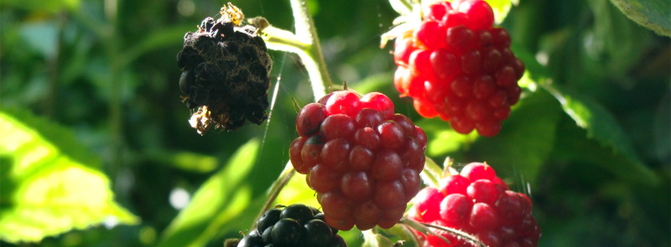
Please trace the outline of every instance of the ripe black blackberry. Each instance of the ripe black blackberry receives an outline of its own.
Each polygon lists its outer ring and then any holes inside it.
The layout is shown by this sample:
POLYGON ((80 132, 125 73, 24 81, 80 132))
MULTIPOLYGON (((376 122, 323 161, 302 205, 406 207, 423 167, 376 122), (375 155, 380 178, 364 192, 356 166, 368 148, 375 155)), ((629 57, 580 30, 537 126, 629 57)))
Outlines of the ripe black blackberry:
POLYGON ((278 208, 268 209, 258 221, 255 228, 238 243, 237 247, 267 246, 284 247, 346 247, 345 241, 337 234, 338 230, 327 225, 324 220, 324 216, 320 211, 315 208, 301 204, 293 204, 282 209, 278 208))
POLYGON ((220 10, 221 18, 217 20, 210 17, 205 18, 198 27, 198 31, 186 33, 184 37, 184 46, 177 56, 177 64, 182 71, 179 84, 181 90, 185 95, 182 99, 188 108, 195 111, 189 121, 192 127, 202 135, 213 125, 217 128, 222 128, 226 130, 234 130, 244 125, 246 120, 256 124, 261 124, 267 117, 266 109, 269 107, 267 91, 270 84, 269 73, 271 69, 272 62, 267 52, 267 48, 263 40, 258 34, 259 29, 253 25, 241 25, 244 16, 238 8, 229 3, 220 10))

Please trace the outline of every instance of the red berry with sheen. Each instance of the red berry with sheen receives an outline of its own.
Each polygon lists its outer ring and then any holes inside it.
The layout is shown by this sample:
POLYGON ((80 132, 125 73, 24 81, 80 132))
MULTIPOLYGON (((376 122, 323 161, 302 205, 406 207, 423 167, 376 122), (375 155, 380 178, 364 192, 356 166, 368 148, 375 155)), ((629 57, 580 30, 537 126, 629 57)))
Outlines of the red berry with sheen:
POLYGON ((502 121, 508 118, 511 106, 519 100, 521 90, 517 83, 524 73, 524 64, 510 51, 510 36, 504 28, 494 27, 494 13, 490 5, 485 0, 456 0, 451 2, 437 1, 423 10, 423 21, 413 29, 395 38, 394 59, 398 67, 394 77, 394 85, 402 96, 408 96, 413 98, 415 108, 420 115, 427 118, 437 117, 450 122, 451 127, 459 133, 467 134, 475 130, 482 136, 492 137, 499 133, 502 121))
POLYGON ((300 136, 291 144, 289 152, 291 161, 297 172, 307 174, 306 183, 317 192, 317 198, 323 209, 325 221, 335 229, 348 230, 355 226, 361 230, 367 230, 377 225, 383 228, 390 228, 398 222, 405 211, 407 203, 420 191, 421 181, 419 174, 423 169, 425 158, 424 154, 427 142, 425 133, 406 116, 394 113, 394 105, 386 95, 375 92, 367 94, 360 98, 355 93, 347 91, 336 91, 313 103, 304 106, 297 117, 297 129, 300 136))
MULTIPOLYGON (((496 174, 493 168, 483 163, 470 163, 463 168, 460 173, 443 178, 439 184, 439 188, 425 187, 414 199, 408 217, 418 221, 460 230, 474 236, 480 241, 490 247, 529 246, 537 246, 540 235, 540 229, 532 214, 532 204, 529 198, 524 194, 511 191, 508 187, 496 174)), ((421 246, 430 247, 474 246, 464 240, 446 232, 436 230, 435 233, 449 240, 449 243, 440 238, 433 236, 427 236, 417 233, 423 241, 421 246)))

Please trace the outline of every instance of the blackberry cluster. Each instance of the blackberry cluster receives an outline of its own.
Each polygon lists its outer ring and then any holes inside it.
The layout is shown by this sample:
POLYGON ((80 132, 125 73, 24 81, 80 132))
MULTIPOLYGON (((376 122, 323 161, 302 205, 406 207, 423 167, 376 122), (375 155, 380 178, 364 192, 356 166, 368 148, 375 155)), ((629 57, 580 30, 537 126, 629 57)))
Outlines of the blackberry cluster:
POLYGON ((285 207, 284 209, 275 208, 267 210, 257 222, 256 229, 254 229, 238 243, 237 247, 347 247, 346 242, 337 234, 338 230, 327 225, 324 220, 324 214, 315 208, 300 204, 296 204, 285 207))
MULTIPOLYGON (((532 201, 524 194, 511 191, 508 187, 496 174, 493 168, 483 163, 470 163, 464 167, 460 173, 443 178, 440 182, 439 188, 425 187, 413 200, 414 205, 409 212, 409 218, 422 222, 461 230, 475 236, 482 242, 490 247, 536 247, 540 236, 540 229, 532 214, 532 201)), ((424 236, 424 247, 442 247, 467 246, 466 241, 446 232, 433 229, 437 234, 449 240, 449 243, 434 235, 424 236)))
POLYGON ((405 211, 407 203, 420 189, 420 173, 424 166, 426 144, 427 140, 424 131, 418 127, 406 116, 394 113, 394 105, 388 97, 380 93, 369 93, 360 98, 354 93, 347 91, 338 91, 325 96, 316 103, 309 104, 302 108, 296 120, 297 131, 301 135, 290 145, 290 159, 295 169, 302 174, 307 174, 307 184, 317 192, 317 198, 324 211, 326 222, 339 230, 349 230, 355 225, 362 231, 378 225, 383 228, 390 228, 398 222, 405 211))
POLYGON ((261 37, 257 35, 258 29, 252 25, 240 26, 242 14, 237 8, 229 3, 229 7, 221 10, 222 18, 216 20, 210 17, 205 18, 198 27, 198 31, 185 33, 183 49, 177 54, 177 64, 182 71, 179 83, 181 91, 185 94, 183 100, 187 107, 195 112, 189 121, 193 127, 202 135, 213 125, 217 128, 222 128, 226 130, 234 130, 244 125, 246 120, 256 124, 261 124, 267 117, 266 111, 269 105, 267 91, 270 84, 269 74, 272 64, 265 43, 261 37))
POLYGON ((415 108, 420 115, 429 118, 438 116, 445 121, 449 121, 453 129, 459 133, 466 134, 476 129, 480 135, 489 137, 497 135, 501 128, 501 122, 509 117, 511 107, 519 100, 521 90, 517 83, 524 73, 525 65, 509 50, 511 42, 509 34, 504 28, 493 27, 494 15, 490 5, 482 0, 457 0, 452 2, 438 1, 424 10, 423 21, 413 30, 408 31, 396 38, 394 54, 394 60, 398 66, 393 83, 400 93, 413 98, 415 108))

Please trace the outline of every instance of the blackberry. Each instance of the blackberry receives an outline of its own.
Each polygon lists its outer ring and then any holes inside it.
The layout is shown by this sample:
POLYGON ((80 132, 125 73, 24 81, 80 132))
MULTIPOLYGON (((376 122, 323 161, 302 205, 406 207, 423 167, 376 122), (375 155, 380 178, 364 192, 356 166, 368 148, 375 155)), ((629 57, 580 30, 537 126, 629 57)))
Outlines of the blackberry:
POLYGON ((347 247, 346 243, 341 237, 337 235, 338 230, 329 226, 325 221, 324 214, 315 208, 301 204, 294 204, 281 208, 275 208, 267 210, 256 222, 256 227, 246 236, 239 242, 238 247, 256 246, 293 247, 347 247))
POLYGON ((203 135, 211 126, 228 130, 234 130, 242 126, 247 121, 260 125, 267 117, 266 111, 269 105, 267 92, 270 84, 269 74, 272 66, 272 61, 267 52, 267 48, 262 38, 258 35, 259 29, 253 25, 240 26, 244 17, 238 8, 229 3, 221 9, 221 18, 216 20, 211 17, 205 18, 198 27, 198 31, 185 33, 183 49, 177 54, 177 65, 182 71, 179 83, 180 89, 184 95, 183 101, 194 113, 189 121, 192 127, 196 129, 199 134, 203 135))
POLYGON ((296 119, 297 132, 301 135, 292 143, 289 151, 292 164, 299 173, 307 175, 307 183, 317 194, 318 201, 323 207, 325 221, 334 228, 342 230, 349 230, 355 225, 361 230, 367 230, 377 225, 383 228, 390 228, 400 220, 406 208, 406 204, 420 189, 420 179, 419 174, 423 168, 425 159, 426 137, 423 131, 404 115, 394 113, 394 106, 390 99, 383 94, 375 92, 367 94, 359 98, 355 93, 347 91, 337 91, 325 96, 316 103, 312 103, 303 107, 296 119))
POLYGON ((497 135, 501 129, 502 121, 508 118, 511 107, 519 100, 521 90, 517 83, 524 73, 524 64, 510 51, 510 36, 504 28, 493 27, 494 17, 492 9, 487 2, 480 0, 458 0, 449 2, 441 0, 433 3, 423 10, 424 15, 420 24, 409 28, 396 37, 394 59, 398 66, 394 78, 394 85, 402 95, 412 97, 414 106, 420 115, 427 118, 437 117, 450 122, 451 127, 458 133, 467 134, 474 130, 483 136, 491 137, 497 135))
MULTIPOLYGON (((409 211, 409 218, 422 222, 461 230, 473 235, 489 247, 505 246, 537 246, 541 231, 532 214, 532 204, 530 199, 524 194, 511 191, 508 187, 496 174, 493 168, 484 163, 470 163, 463 168, 459 174, 455 174, 441 179, 439 188, 425 187, 413 200, 414 204, 409 211)), ((420 234, 424 241, 423 246, 439 247, 468 246, 465 240, 445 232, 436 230, 435 233, 449 240, 449 243, 438 237, 431 235, 425 236, 420 234)))

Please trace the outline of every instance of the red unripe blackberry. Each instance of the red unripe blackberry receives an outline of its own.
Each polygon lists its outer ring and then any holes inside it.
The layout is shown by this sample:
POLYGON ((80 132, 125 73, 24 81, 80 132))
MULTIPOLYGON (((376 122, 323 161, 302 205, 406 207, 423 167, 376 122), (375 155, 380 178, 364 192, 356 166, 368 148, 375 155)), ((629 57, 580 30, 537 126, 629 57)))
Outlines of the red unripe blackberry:
POLYGON ((326 105, 326 109, 329 116, 337 114, 344 114, 352 118, 354 118, 361 108, 361 103, 359 97, 355 94, 345 91, 337 91, 332 94, 327 101, 326 105))
MULTIPOLYGON (((532 203, 526 195, 508 190, 508 186, 497 176, 493 168, 483 163, 470 163, 463 168, 461 172, 441 179, 438 188, 426 187, 415 197, 408 217, 418 221, 461 230, 474 236, 480 241, 490 247, 531 246, 537 246, 540 235, 540 229, 531 212, 532 203)), ((420 235, 420 239, 424 239, 423 246, 471 246, 465 240, 445 232, 436 230, 436 234, 449 239, 450 244, 438 237, 420 235)))
POLYGON ((296 125, 297 132, 301 135, 312 135, 318 131, 321 123, 326 118, 326 112, 323 105, 314 104, 312 105, 308 105, 302 108, 298 116, 306 116, 301 118, 297 118, 296 125))
POLYGON ((309 104, 302 109, 297 118, 297 128, 300 135, 291 145, 289 152, 291 161, 298 173, 307 174, 307 184, 317 192, 317 198, 324 211, 324 218, 329 225, 341 230, 348 230, 354 226, 362 230, 367 230, 377 225, 384 228, 389 228, 398 222, 404 213, 407 203, 420 190, 421 182, 419 175, 423 168, 425 159, 424 154, 426 147, 426 134, 407 117, 399 114, 394 114, 394 106, 390 99, 383 94, 375 92, 367 94, 360 98, 355 93, 347 91, 338 91, 328 95, 314 103, 309 104))
POLYGON ((442 1, 435 2, 423 10, 422 22, 411 30, 407 30, 395 41, 394 59, 398 67, 394 77, 394 85, 402 96, 412 97, 414 107, 421 116, 428 118, 437 117, 450 122, 451 127, 456 131, 463 134, 476 130, 480 135, 489 137, 497 135, 501 128, 501 122, 509 117, 511 106, 518 101, 521 90, 517 83, 524 73, 524 64, 510 50, 510 36, 505 29, 493 26, 494 20, 493 10, 487 2, 482 0, 457 0, 452 2, 442 1))

